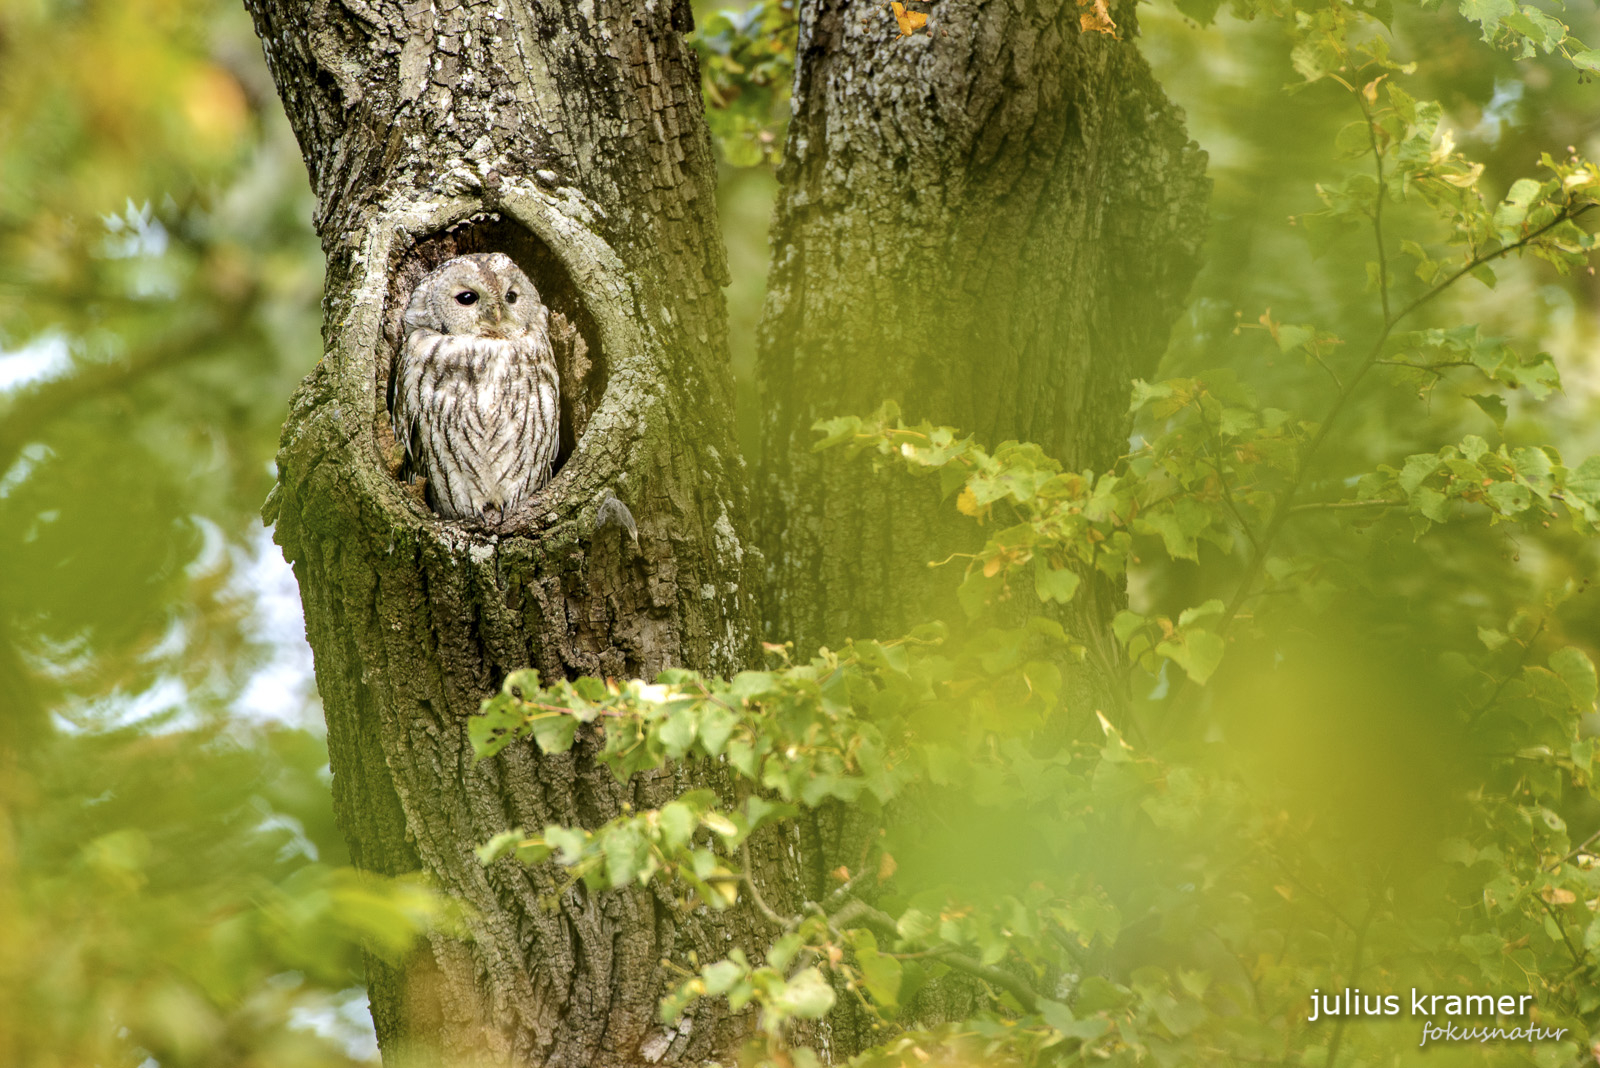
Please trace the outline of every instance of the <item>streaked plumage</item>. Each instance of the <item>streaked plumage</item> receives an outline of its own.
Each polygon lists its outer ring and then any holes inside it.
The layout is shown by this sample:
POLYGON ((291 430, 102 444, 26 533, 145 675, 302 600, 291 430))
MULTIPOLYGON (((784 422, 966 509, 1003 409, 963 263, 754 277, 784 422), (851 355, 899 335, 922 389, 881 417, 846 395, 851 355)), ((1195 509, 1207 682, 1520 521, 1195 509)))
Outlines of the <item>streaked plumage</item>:
POLYGON ((507 255, 494 253, 459 256, 444 263, 418 282, 404 314, 405 335, 397 370, 392 414, 396 438, 405 446, 408 469, 425 477, 428 503, 443 517, 498 522, 549 480, 559 441, 558 377, 549 335, 548 311, 530 281, 507 255))

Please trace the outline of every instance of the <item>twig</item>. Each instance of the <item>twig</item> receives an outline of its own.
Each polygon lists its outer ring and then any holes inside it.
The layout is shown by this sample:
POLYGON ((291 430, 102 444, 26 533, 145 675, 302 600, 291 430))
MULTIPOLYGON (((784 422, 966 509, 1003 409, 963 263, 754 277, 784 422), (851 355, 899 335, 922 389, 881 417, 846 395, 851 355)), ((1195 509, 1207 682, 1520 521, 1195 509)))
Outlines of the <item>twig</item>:
MULTIPOLYGON (((1359 976, 1367 933, 1375 916, 1378 905, 1378 899, 1373 897, 1358 931, 1349 974, 1349 987, 1359 987, 1359 976)), ((1328 1048, 1328 1053, 1325 1063, 1328 1068, 1337 1068, 1337 1061, 1349 1016, 1344 1015, 1339 1017, 1336 1027, 1328 1048)))
MULTIPOLYGON (((1335 398, 1311 439, 1300 453, 1297 474, 1281 491, 1272 519, 1261 537, 1261 549, 1253 553, 1244 575, 1213 632, 1224 639, 1264 569, 1267 557, 1284 524, 1293 512, 1295 499, 1303 485, 1312 458, 1318 451, 1364 378, 1382 356, 1384 346, 1398 323, 1473 271, 1504 256, 1528 247, 1550 230, 1580 217, 1600 204, 1591 201, 1565 208, 1550 221, 1519 240, 1486 254, 1477 255, 1467 264, 1388 317, 1352 376, 1335 398)), ((1171 709, 1179 708, 1193 687, 1186 675, 1173 695, 1171 709)), ((1178 718, 1169 711, 1165 721, 1169 726, 1178 718)))
POLYGON ((1323 502, 1307 502, 1293 506, 1289 511, 1297 513, 1320 510, 1340 510, 1366 508, 1405 506, 1408 502, 1404 500, 1394 499, 1371 499, 1367 500, 1323 502))
POLYGON ((1383 153, 1378 144, 1377 135, 1378 128, 1372 117, 1364 93, 1357 91, 1356 99, 1366 122, 1369 139, 1374 154, 1377 188, 1373 218, 1374 237, 1377 250, 1379 271, 1379 286, 1383 315, 1386 322, 1390 320, 1389 286, 1386 249, 1383 237, 1382 222, 1383 207, 1386 194, 1386 180, 1383 167, 1383 153))
POLYGON ((743 881, 750 891, 752 901, 768 920, 781 928, 788 929, 798 926, 801 921, 801 917, 786 917, 776 911, 766 902, 753 877, 753 867, 747 840, 741 846, 741 856, 744 866, 743 881))
MULTIPOLYGON (((1039 995, 1032 987, 1020 978, 997 968, 985 965, 953 950, 935 949, 929 952, 932 958, 1012 994, 1024 1011, 1031 1013, 1037 1011, 1039 995)), ((848 908, 852 919, 860 919, 868 926, 898 937, 898 927, 893 917, 856 899, 839 911, 842 916, 848 908)))
POLYGON ((1566 927, 1550 903, 1538 895, 1537 899, 1557 929, 1561 937, 1574 961, 1574 971, 1580 971, 1586 967, 1587 953, 1578 950, 1567 934, 1566 927))
POLYGON ((1576 847, 1545 870, 1552 872, 1558 871, 1563 864, 1575 858, 1598 839, 1600 839, 1600 830, 1597 830, 1576 847))
POLYGON ((1246 520, 1240 511, 1235 501, 1220 459, 1221 443, 1217 432, 1212 428, 1206 414, 1204 404, 1202 400, 1197 405, 1202 426, 1211 442, 1213 450, 1211 465, 1218 478, 1224 502, 1254 549, 1258 554, 1262 548, 1254 529, 1246 520))

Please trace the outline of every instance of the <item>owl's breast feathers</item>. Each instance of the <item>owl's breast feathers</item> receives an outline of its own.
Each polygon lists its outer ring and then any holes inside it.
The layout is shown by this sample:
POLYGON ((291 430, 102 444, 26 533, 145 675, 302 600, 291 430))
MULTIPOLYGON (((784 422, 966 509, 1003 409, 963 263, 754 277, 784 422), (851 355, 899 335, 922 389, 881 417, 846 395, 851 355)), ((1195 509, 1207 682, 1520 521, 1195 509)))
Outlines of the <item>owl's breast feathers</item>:
POLYGON ((548 482, 559 441, 559 397, 553 354, 547 336, 534 330, 514 338, 446 334, 424 327, 410 331, 402 349, 393 416, 397 438, 405 445, 411 466, 427 479, 427 496, 434 509, 446 518, 499 520, 548 482))

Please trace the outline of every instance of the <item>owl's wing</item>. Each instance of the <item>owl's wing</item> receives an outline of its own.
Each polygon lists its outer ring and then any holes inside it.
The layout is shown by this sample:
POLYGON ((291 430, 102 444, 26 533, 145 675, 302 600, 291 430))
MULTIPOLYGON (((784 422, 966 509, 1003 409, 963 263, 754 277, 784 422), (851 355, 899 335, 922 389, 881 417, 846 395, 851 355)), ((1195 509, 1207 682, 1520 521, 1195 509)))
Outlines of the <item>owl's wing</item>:
POLYGON ((420 384, 414 363, 419 355, 415 350, 423 340, 424 331, 414 330, 407 335, 389 385, 389 406, 394 437, 404 451, 399 477, 407 483, 427 475, 422 455, 422 429, 418 417, 418 399, 414 394, 420 384))

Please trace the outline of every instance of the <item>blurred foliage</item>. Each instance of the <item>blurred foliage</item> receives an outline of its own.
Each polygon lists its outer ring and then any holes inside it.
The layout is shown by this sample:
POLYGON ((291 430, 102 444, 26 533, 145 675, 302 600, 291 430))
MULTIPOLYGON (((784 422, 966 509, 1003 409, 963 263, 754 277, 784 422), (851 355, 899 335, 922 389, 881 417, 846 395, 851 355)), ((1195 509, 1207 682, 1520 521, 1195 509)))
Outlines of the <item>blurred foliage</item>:
POLYGON ((361 986, 363 951, 398 958, 420 931, 449 917, 421 884, 362 879, 348 866, 332 820, 325 758, 299 623, 272 617, 285 569, 260 527, 259 507, 273 480, 271 459, 290 390, 317 358, 321 265, 303 168, 242 8, 212 0, 135 0, 129 3, 11 0, 0 4, 0 930, 0 1062, 8 1065, 339 1066, 375 1059, 361 986))
POLYGON ((0 272, 0 342, 14 385, 0 399, 0 632, 8 649, 0 668, 13 702, 7 730, 42 730, 46 708, 71 718, 109 692, 131 697, 175 680, 186 697, 168 706, 219 710, 266 651, 247 634, 235 574, 258 552, 251 522, 272 480, 270 460, 288 392, 319 350, 315 312, 321 271, 303 173, 244 15, 214 3, 75 4, 39 2, 0 7, 0 272))
POLYGON ((327 802, 326 756, 318 738, 300 730, 269 730, 244 738, 213 728, 153 735, 138 729, 62 737, 6 767, 0 802, 0 921, 7 934, 0 947, 0 1053, 8 1064, 34 1066, 102 1064, 336 1066, 367 1060, 364 1020, 340 1020, 339 1007, 362 982, 362 948, 398 961, 418 930, 446 919, 437 896, 419 883, 362 877, 346 866, 327 802))
POLYGON ((782 153, 783 133, 788 116, 798 25, 795 0, 759 0, 741 9, 697 5, 695 30, 691 37, 701 68, 703 94, 711 133, 724 161, 737 168, 777 163, 782 153))

